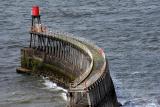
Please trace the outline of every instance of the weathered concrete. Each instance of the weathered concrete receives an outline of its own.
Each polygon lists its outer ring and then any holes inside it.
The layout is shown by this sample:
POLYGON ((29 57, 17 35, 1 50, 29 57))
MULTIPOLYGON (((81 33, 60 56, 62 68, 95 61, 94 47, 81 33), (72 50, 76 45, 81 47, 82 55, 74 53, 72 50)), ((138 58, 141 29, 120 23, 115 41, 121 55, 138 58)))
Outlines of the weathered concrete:
MULTIPOLYGON (((72 36, 69 36, 65 34, 52 32, 46 30, 40 25, 35 29, 35 25, 34 19, 32 19, 32 26, 30 34, 31 36, 30 42, 30 46, 21 50, 21 67, 17 68, 17 73, 24 73, 37 75, 41 75, 47 77, 51 80, 64 88, 68 89, 68 93, 67 95, 68 99, 68 103, 67 107, 119 107, 114 87, 109 71, 108 63, 104 53, 102 49, 93 44, 72 36)), ((39 25, 40 23, 40 16, 33 18, 37 18, 39 25)))
POLYGON ((32 73, 30 74, 42 75, 57 83, 59 85, 68 89, 68 106, 73 107, 77 107, 81 106, 83 107, 87 106, 98 107, 118 107, 117 99, 114 88, 113 83, 110 76, 108 67, 108 63, 103 52, 100 48, 95 47, 91 44, 85 42, 75 38, 63 35, 53 34, 31 32, 31 35, 34 35, 34 39, 32 44, 30 48, 25 48, 21 50, 21 68, 17 68, 17 72, 32 73), (35 42, 38 41, 37 44, 35 42))

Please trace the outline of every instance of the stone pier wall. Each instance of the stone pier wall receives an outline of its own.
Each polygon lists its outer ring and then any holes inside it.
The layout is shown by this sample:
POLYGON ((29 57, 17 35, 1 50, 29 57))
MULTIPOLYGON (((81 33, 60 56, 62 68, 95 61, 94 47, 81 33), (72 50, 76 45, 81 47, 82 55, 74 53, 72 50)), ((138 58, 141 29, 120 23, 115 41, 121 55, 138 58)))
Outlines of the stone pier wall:
POLYGON ((17 69, 17 72, 24 72, 30 74, 47 77, 47 78, 68 90, 68 95, 67 93, 68 101, 68 107, 119 107, 114 87, 112 80, 110 76, 107 60, 105 59, 105 55, 101 48, 96 47, 92 44, 85 43, 85 42, 75 38, 63 35, 43 33, 31 32, 32 41, 30 41, 30 47, 21 49, 21 67, 17 69))

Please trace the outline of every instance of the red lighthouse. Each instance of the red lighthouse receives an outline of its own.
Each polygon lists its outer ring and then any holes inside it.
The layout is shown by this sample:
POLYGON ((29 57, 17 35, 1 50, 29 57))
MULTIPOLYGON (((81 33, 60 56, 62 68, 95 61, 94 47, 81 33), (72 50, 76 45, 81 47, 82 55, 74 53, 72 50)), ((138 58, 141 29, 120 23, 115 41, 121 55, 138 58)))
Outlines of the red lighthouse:
POLYGON ((35 45, 35 39, 36 39, 33 33, 34 32, 41 32, 42 30, 41 22, 40 17, 40 13, 39 9, 40 11, 39 6, 32 6, 32 12, 31 10, 32 20, 31 32, 30 35, 31 33, 30 42, 30 47, 34 47, 35 45))
POLYGON ((37 6, 33 6, 32 9, 32 16, 39 16, 39 7, 37 6))
POLYGON ((32 26, 34 26, 36 24, 41 24, 40 17, 40 13, 39 9, 40 11, 39 6, 32 6, 32 13, 31 11, 32 15, 32 26))

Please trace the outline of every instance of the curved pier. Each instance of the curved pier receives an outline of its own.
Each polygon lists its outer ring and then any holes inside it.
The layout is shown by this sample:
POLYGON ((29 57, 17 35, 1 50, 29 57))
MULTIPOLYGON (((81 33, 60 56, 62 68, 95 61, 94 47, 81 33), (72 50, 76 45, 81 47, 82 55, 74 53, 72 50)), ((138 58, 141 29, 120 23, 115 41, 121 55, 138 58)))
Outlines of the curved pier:
POLYGON ((30 42, 30 46, 21 50, 21 67, 17 68, 17 72, 22 73, 28 73, 46 76, 51 80, 55 82, 59 85, 69 90, 67 95, 68 99, 68 107, 119 107, 113 83, 109 72, 108 63, 105 57, 105 54, 102 49, 92 44, 81 39, 77 38, 73 36, 68 36, 67 34, 52 32, 47 30, 47 28, 42 26, 40 22, 40 16, 32 16, 32 27, 30 33, 31 37, 30 42), (35 22, 35 18, 38 20, 36 25, 35 22))

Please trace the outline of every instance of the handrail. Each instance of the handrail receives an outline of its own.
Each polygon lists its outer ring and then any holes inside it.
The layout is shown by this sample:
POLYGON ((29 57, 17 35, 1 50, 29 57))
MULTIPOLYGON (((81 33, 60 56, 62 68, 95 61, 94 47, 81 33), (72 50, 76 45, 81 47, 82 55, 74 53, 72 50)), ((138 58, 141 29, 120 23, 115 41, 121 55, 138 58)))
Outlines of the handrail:
MULTIPOLYGON (((93 48, 96 52, 99 52, 101 48, 100 48, 96 46, 91 43, 86 42, 81 39, 83 38, 79 38, 74 36, 66 35, 62 33, 57 33, 49 31, 45 32, 36 32, 31 31, 30 33, 35 34, 39 34, 47 37, 50 36, 48 37, 53 37, 55 39, 67 42, 73 45, 84 52, 88 55, 91 61, 90 60, 90 64, 85 71, 86 72, 84 72, 75 79, 72 84, 70 84, 71 87, 69 88, 73 89, 73 87, 76 91, 76 87, 81 84, 82 86, 83 81, 89 76, 92 71, 94 64, 94 59, 93 54, 89 48, 89 47, 93 48)), ((102 50, 101 57, 103 57, 103 65, 99 71, 90 78, 90 81, 86 81, 83 86, 85 85, 85 87, 81 87, 82 89, 80 90, 84 90, 84 88, 86 88, 90 86, 98 80, 101 76, 105 70, 106 66, 105 54, 102 50)), ((79 87, 78 91, 80 89, 79 87)))
POLYGON ((84 80, 86 80, 84 79, 88 77, 87 76, 91 73, 93 66, 93 56, 91 52, 86 45, 85 45, 78 40, 77 40, 74 38, 70 36, 58 35, 60 34, 53 33, 49 32, 51 33, 45 32, 32 32, 32 31, 29 33, 35 34, 39 34, 47 37, 48 36, 53 37, 62 41, 68 42, 69 43, 84 51, 90 58, 91 61, 89 66, 84 73, 82 73, 79 77, 75 79, 73 83, 75 83, 71 86, 74 87, 76 87, 78 85, 84 80))

